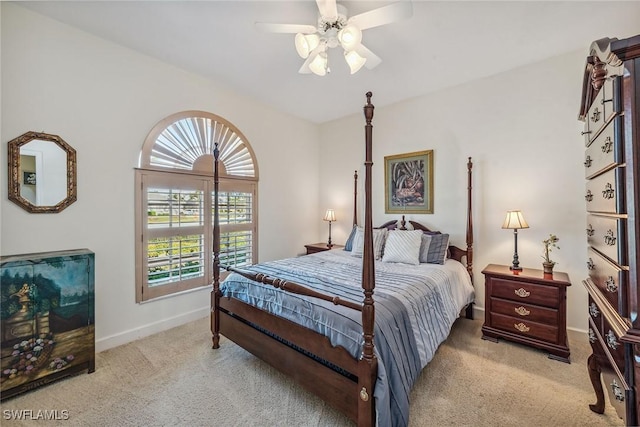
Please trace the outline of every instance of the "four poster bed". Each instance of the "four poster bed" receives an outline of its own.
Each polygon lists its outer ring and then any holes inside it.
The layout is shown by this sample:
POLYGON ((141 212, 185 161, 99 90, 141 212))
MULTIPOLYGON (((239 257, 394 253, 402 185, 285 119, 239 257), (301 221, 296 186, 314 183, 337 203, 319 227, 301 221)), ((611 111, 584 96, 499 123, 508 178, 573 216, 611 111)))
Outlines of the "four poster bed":
POLYGON ((357 229, 355 207, 352 251, 336 249, 310 255, 258 264, 241 270, 219 264, 220 234, 218 208, 218 149, 214 150, 214 275, 211 322, 213 348, 218 348, 221 334, 289 376, 361 426, 408 425, 409 391, 423 367, 430 361, 438 347, 447 337, 454 322, 463 311, 471 319, 474 294, 472 280, 471 160, 468 164, 467 250, 448 245, 448 239, 413 221, 409 221, 412 231, 405 231, 405 222, 390 221, 377 228, 372 227, 371 181, 372 157, 372 120, 374 108, 369 91, 364 109, 366 153, 365 168, 365 226, 357 229), (444 243, 448 254, 436 263, 383 262, 392 251, 392 236, 409 236, 426 257, 436 239, 444 243), (220 284, 220 267, 232 273, 220 284), (387 234, 387 252, 382 256, 382 244, 387 234))

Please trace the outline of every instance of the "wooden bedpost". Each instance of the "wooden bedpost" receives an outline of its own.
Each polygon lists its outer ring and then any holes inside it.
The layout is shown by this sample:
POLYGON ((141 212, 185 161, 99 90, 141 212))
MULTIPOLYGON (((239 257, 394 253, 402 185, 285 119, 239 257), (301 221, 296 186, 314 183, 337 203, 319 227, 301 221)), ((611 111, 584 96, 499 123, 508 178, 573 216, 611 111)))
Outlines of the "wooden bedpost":
MULTIPOLYGON (((473 232, 472 209, 472 167, 473 165, 471 156, 470 158, 469 156, 467 166, 468 184, 467 205, 467 222, 466 245, 467 243, 466 267, 471 279, 473 285, 473 232)), ((466 318, 473 319, 473 302, 467 306, 466 313, 466 318)))
POLYGON ((357 185, 358 175, 357 171, 358 170, 354 171, 354 199, 353 222, 353 226, 357 226, 357 185))
POLYGON ((362 321, 364 342, 359 377, 358 426, 371 426, 375 424, 374 386, 377 375, 377 361, 374 351, 374 344, 373 340, 375 315, 373 293, 375 286, 375 271, 373 247, 372 202, 372 179, 371 175, 372 165, 372 122, 374 107, 371 103, 372 92, 366 92, 367 103, 364 107, 364 114, 366 119, 365 132, 366 155, 365 160, 365 208, 362 286, 364 293, 364 298, 362 314, 362 321))
POLYGON ((219 187, 219 154, 218 143, 215 143, 215 147, 213 152, 214 156, 214 217, 213 240, 213 250, 214 254, 213 263, 213 289, 211 293, 211 305, 212 309, 211 316, 212 348, 216 349, 219 348, 220 328, 220 324, 219 303, 221 294, 219 289, 220 267, 219 255, 220 249, 220 236, 218 195, 219 187))

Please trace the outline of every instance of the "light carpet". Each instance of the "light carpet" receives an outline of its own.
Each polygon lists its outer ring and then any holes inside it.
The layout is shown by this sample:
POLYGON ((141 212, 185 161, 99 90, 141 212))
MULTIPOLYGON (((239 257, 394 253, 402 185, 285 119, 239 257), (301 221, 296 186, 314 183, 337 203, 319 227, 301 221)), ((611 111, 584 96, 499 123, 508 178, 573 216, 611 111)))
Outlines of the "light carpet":
MULTIPOLYGON (((225 338, 221 340, 221 348, 212 351, 208 317, 98 354, 93 374, 80 374, 2 402, 2 426, 60 425, 70 426, 350 426, 349 420, 275 370, 225 338), (69 419, 56 421, 13 420, 6 418, 10 410, 67 411, 69 419)), ((422 373, 411 394, 410 426, 620 426, 624 424, 608 403, 604 415, 594 414, 587 405, 596 401, 585 364, 591 350, 585 334, 569 331, 572 364, 567 364, 550 359, 543 351, 504 341, 497 343, 481 340, 481 320, 458 319, 447 341, 441 345, 432 361, 422 373)))

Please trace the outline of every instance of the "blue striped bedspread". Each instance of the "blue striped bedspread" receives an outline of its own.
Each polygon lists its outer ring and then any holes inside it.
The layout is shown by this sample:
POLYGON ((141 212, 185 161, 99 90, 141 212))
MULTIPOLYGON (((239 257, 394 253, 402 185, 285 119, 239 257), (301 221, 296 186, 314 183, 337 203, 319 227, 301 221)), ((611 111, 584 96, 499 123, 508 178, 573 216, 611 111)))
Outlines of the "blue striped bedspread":
MULTIPOLYGON (((444 265, 430 264, 410 265, 375 261, 375 288, 374 292, 375 314, 374 342, 378 365, 378 377, 374 394, 376 401, 377 421, 379 426, 407 426, 409 421, 409 397, 411 389, 421 371, 433 357, 438 347, 447 337, 462 308, 474 300, 474 290, 467 272, 462 263, 448 259, 444 265)), ((327 336, 334 346, 343 346, 354 358, 360 358, 363 345, 361 313, 355 310, 334 305, 329 302, 284 292, 271 286, 253 282, 232 272, 220 286, 223 296, 230 296, 287 319, 327 336)), ((245 269, 302 284, 317 291, 357 303, 362 303, 363 293, 361 286, 362 259, 340 248, 304 256, 262 263, 245 269)))

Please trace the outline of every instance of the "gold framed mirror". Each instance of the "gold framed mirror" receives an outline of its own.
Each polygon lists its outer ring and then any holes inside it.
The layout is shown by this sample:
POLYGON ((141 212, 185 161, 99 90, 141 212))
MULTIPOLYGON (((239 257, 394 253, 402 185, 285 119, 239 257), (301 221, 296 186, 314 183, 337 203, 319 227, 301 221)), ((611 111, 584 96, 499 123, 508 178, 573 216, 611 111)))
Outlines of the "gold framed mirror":
POLYGON ((8 142, 8 161, 9 165, 8 198, 27 211, 33 213, 55 213, 60 212, 77 200, 77 190, 76 151, 60 137, 55 135, 30 131, 8 142))

